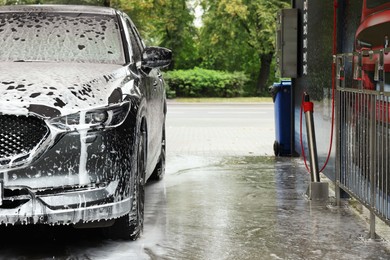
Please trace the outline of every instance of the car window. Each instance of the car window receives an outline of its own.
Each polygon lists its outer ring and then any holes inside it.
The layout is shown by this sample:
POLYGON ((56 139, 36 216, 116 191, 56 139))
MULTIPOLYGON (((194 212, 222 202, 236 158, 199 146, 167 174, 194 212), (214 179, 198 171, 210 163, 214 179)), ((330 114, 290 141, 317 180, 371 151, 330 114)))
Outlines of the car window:
POLYGON ((76 13, 0 13, 0 61, 47 61, 97 63, 124 64, 125 61, 119 28, 116 16, 93 15, 76 13))
POLYGON ((137 61, 141 60, 141 46, 139 45, 139 41, 137 41, 137 40, 130 22, 127 18, 126 21, 127 28, 129 32, 130 42, 131 44, 131 48, 133 52, 133 58, 136 62, 137 61))
POLYGON ((141 48, 142 51, 145 47, 145 44, 144 43, 141 36, 140 35, 137 29, 133 26, 132 26, 134 34, 138 43, 141 48))

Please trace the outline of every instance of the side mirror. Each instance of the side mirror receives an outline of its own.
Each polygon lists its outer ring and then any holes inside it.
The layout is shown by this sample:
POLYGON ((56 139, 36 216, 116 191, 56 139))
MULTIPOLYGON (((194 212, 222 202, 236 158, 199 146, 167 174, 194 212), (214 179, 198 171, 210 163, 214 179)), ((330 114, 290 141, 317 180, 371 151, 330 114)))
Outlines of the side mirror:
POLYGON ((146 47, 143 52, 142 55, 142 66, 149 68, 160 68, 168 66, 170 64, 172 57, 172 53, 170 49, 159 47, 146 47))

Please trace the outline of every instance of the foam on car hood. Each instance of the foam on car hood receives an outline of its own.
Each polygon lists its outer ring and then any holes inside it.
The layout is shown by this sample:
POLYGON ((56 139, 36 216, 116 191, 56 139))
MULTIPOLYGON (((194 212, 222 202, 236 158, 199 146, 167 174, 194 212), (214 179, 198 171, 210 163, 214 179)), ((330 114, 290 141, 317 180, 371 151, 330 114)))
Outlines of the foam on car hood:
POLYGON ((32 113, 37 114, 43 117, 52 117, 70 114, 87 109, 91 109, 108 105, 111 94, 122 85, 123 81, 127 75, 127 68, 121 65, 105 64, 64 63, 28 62, 4 62, 0 64, 0 114, 6 114, 27 115, 32 113))

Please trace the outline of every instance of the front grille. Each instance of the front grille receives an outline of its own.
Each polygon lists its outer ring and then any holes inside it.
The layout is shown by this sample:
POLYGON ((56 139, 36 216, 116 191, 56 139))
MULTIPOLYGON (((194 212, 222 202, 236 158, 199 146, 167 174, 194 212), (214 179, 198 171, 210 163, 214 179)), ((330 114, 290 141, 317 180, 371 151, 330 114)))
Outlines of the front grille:
POLYGON ((7 158, 18 155, 27 154, 41 142, 46 136, 49 130, 44 121, 32 116, 26 117, 27 116, 4 115, 0 115, 0 158, 4 159, 7 158))

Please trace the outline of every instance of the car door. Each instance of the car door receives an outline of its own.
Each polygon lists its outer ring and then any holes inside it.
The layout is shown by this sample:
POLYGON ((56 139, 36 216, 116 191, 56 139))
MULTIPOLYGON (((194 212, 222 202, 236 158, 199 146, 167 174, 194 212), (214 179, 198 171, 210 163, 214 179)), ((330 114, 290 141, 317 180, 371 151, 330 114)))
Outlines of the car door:
POLYGON ((137 30, 130 19, 126 18, 126 25, 129 31, 130 42, 132 50, 133 60, 137 65, 137 72, 142 78, 141 89, 145 94, 147 104, 146 113, 147 111, 148 145, 148 157, 147 172, 151 174, 157 161, 161 150, 162 128, 164 121, 165 90, 163 84, 161 72, 157 69, 141 68, 142 52, 145 46, 137 30))

